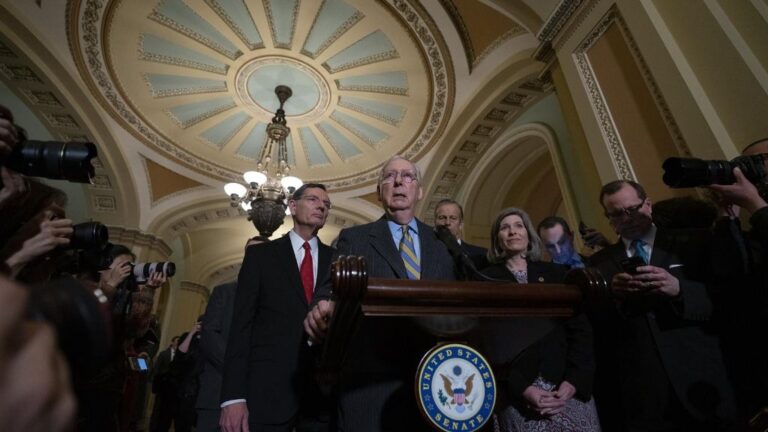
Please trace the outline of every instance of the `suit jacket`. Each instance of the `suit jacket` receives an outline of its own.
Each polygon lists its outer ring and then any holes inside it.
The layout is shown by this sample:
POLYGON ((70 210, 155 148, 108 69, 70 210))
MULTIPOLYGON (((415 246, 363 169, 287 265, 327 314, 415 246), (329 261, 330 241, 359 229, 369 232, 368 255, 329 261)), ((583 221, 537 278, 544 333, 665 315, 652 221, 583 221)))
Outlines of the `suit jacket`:
MULTIPOLYGON (((376 374, 411 376, 418 364, 418 360, 431 345, 432 337, 426 334, 410 319, 400 319, 385 317, 369 317, 363 319, 356 334, 350 342, 347 358, 344 368, 345 375, 378 373, 376 374)), ((385 216, 374 222, 342 230, 339 235, 334 260, 341 255, 365 256, 369 277, 397 279, 407 279, 407 273, 398 249, 394 241, 385 216)), ((432 227, 417 220, 420 249, 421 280, 452 280, 456 278, 453 261, 446 247, 436 236, 432 227)), ((329 278, 317 294, 316 299, 330 299, 331 282, 329 278)))
POLYGON ((218 409, 220 405, 219 397, 221 393, 222 375, 224 359, 234 305, 237 282, 231 282, 215 287, 208 302, 202 322, 202 327, 200 343, 200 352, 203 365, 200 377, 200 387, 196 407, 200 409, 218 409))
MULTIPOLYGON (((303 324, 309 308, 300 278, 299 270, 289 235, 271 242, 249 247, 246 252, 238 279, 231 325, 225 354, 221 401, 247 399, 250 422, 268 424, 288 422, 298 411, 300 397, 306 385, 311 367, 311 354, 307 345, 303 324)), ((319 242, 318 269, 315 286, 329 277, 332 249, 319 242)))
POLYGON ((488 266, 489 264, 487 257, 487 249, 467 243, 468 242, 461 241, 460 245, 463 251, 468 255, 475 265, 478 270, 481 270, 488 266))
MULTIPOLYGON (((555 384, 559 384, 564 380, 570 382, 576 389, 578 398, 584 401, 591 399, 594 372, 593 343, 592 329, 584 313, 580 313, 572 317, 556 324, 545 334, 541 336, 517 356, 509 365, 501 366, 496 373, 503 380, 509 397, 521 407, 523 391, 539 376, 555 384)), ((528 283, 562 283, 569 267, 563 265, 539 261, 528 261, 528 283)), ((486 268, 483 272, 493 278, 515 281, 514 277, 503 262, 486 268)), ((526 325, 530 331, 538 318, 527 318, 525 323, 530 322, 531 326, 526 325)), ((521 338, 526 336, 518 333, 515 337, 521 338)), ((504 332, 506 337, 510 337, 510 332, 504 332)))
MULTIPOLYGON (((595 391, 601 418, 647 406, 646 402, 661 399, 670 385, 683 406, 692 416, 701 420, 726 419, 732 417, 734 409, 732 391, 726 378, 718 340, 707 324, 712 314, 713 306, 704 284, 694 278, 706 278, 706 233, 668 232, 658 228, 654 241, 650 264, 665 269, 680 281, 680 295, 675 298, 655 296, 630 298, 619 304, 606 304, 592 312, 596 342, 597 370, 595 391)), ((620 241, 590 257, 589 265, 597 267, 609 283, 614 275, 622 271, 620 263, 626 256, 624 244, 620 241)))

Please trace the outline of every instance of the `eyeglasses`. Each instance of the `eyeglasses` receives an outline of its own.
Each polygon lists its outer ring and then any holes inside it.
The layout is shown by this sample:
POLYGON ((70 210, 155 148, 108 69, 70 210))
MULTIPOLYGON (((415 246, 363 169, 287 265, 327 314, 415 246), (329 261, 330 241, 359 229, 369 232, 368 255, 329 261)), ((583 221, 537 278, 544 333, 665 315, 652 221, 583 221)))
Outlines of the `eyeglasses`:
POLYGON ((325 208, 329 210, 332 208, 332 204, 330 201, 326 200, 325 201, 320 199, 319 197, 311 195, 305 195, 298 199, 303 200, 305 200, 309 202, 313 205, 318 205, 322 202, 324 204, 325 208))
POLYGON ((411 171, 390 171, 384 173, 380 181, 383 184, 387 184, 394 183, 398 175, 399 174, 403 183, 408 184, 418 180, 416 172, 411 171))
POLYGON ((621 219, 626 216, 627 217, 631 217, 636 215, 646 202, 644 201, 639 204, 622 209, 611 212, 610 213, 606 212, 605 215, 611 220, 617 220, 621 219))

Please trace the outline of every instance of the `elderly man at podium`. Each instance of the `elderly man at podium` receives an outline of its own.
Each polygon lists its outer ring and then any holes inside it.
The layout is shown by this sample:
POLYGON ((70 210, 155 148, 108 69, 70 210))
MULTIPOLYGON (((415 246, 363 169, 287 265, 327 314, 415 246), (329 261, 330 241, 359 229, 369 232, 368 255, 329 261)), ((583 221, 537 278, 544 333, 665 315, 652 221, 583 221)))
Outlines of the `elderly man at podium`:
MULTIPOLYGON (((341 372, 338 419, 340 429, 349 432, 361 431, 370 432, 389 430, 429 430, 427 424, 421 419, 413 393, 412 381, 420 356, 430 348, 434 340, 410 319, 396 318, 363 317, 349 345, 348 356, 341 372)), ((374 278, 449 280, 455 279, 454 264, 446 247, 435 235, 433 228, 415 218, 415 207, 423 195, 421 173, 416 165, 403 157, 395 156, 384 164, 378 181, 377 192, 385 213, 378 221, 342 230, 339 236, 335 257, 346 255, 366 257, 369 276, 374 278)), ((323 339, 333 307, 330 301, 330 278, 315 293, 315 305, 305 319, 305 328, 310 337, 317 342, 323 339)))

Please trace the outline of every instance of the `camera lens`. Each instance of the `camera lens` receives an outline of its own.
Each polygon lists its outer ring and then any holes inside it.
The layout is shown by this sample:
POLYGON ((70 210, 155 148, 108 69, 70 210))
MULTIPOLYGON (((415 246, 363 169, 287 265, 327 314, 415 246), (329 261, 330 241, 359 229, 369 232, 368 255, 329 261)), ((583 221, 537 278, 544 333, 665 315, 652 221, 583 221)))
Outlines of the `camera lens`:
POLYGON ((98 155, 96 147, 93 143, 60 142, 52 141, 48 142, 28 140, 14 150, 7 162, 8 167, 22 174, 35 177, 43 177, 51 179, 61 179, 81 183, 90 183, 95 173, 90 160, 98 155))
POLYGON ((664 171, 663 182, 669 186, 675 188, 681 188, 692 187, 715 184, 732 184, 735 180, 732 173, 733 167, 729 161, 710 161, 692 158, 669 158, 664 161, 662 167, 664 171))
POLYGON ((108 230, 106 226, 98 222, 85 222, 73 226, 73 232, 70 243, 70 249, 100 249, 104 247, 108 241, 108 230))

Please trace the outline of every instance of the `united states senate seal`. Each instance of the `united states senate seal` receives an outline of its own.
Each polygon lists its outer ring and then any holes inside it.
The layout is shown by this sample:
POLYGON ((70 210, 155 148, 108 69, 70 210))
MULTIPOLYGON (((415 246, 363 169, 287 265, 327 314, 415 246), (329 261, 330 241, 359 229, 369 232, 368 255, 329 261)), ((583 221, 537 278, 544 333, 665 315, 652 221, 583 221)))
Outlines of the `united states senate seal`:
POLYGON ((451 432, 456 431, 477 431, 490 419, 496 400, 496 382, 489 363, 478 351, 466 345, 458 344, 444 344, 436 347, 426 353, 419 366, 416 381, 416 393, 420 409, 426 418, 439 430, 451 432))

